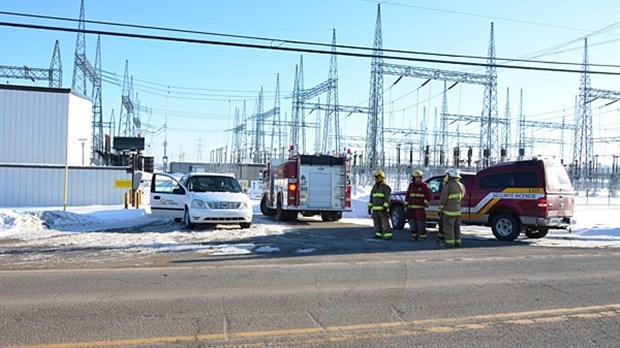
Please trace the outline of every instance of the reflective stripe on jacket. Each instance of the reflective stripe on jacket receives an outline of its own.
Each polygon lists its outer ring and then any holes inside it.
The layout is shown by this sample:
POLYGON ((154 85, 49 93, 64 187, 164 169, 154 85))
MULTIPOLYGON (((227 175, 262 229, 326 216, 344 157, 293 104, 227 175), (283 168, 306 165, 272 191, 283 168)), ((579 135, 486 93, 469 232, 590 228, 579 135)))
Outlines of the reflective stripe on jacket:
POLYGON ((442 190, 440 199, 439 204, 439 208, 444 215, 448 216, 461 216, 461 205, 462 201, 465 196, 466 192, 464 185, 457 179, 450 179, 446 184, 442 190))
POLYGON ((417 184, 412 181, 409 185, 407 190, 406 197, 406 201, 408 209, 424 209, 430 200, 430 191, 427 184, 423 181, 421 181, 417 184))
POLYGON ((380 181, 382 182, 375 183, 371 191, 368 206, 372 208, 372 210, 386 210, 389 206, 389 201, 391 193, 391 189, 384 181, 380 181))

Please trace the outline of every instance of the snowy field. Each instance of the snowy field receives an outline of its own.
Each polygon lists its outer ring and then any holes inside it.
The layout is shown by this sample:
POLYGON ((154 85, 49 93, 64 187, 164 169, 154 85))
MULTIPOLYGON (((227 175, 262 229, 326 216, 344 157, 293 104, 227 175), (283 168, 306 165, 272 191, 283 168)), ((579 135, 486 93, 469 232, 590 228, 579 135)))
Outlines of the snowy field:
MULTIPOLYGON (((71 207, 66 210, 34 208, 0 209, 0 257, 3 247, 31 249, 44 248, 83 248, 112 249, 126 251, 138 251, 142 253, 189 251, 214 255, 246 254, 256 252, 279 252, 277 247, 258 247, 246 241, 251 237, 285 234, 290 228, 287 224, 262 216, 258 207, 260 201, 253 201, 255 214, 252 228, 240 229, 236 226, 187 231, 178 223, 152 216, 148 204, 140 209, 125 209, 121 206, 105 206, 71 207)), ((575 224, 570 231, 550 231, 546 237, 541 239, 529 239, 523 236, 519 240, 532 246, 585 248, 620 248, 620 218, 620 198, 596 197, 576 197, 575 224)), ((353 212, 344 214, 342 222, 372 227, 372 222, 367 213, 368 189, 354 188, 353 212)), ((463 226, 463 239, 495 239, 490 228, 478 226, 463 226)), ((300 253, 312 253, 315 249, 310 247, 296 251, 300 253)))

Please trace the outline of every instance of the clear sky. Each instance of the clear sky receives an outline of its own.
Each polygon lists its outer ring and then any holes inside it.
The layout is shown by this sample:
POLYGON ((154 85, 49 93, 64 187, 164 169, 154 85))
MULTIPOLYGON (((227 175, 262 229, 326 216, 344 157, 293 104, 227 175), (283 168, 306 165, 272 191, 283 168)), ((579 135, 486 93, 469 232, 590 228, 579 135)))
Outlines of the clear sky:
MULTIPOLYGON (((272 108, 276 77, 280 73, 282 117, 291 115, 290 97, 300 53, 102 36, 102 62, 105 79, 103 86, 103 115, 106 123, 114 109, 117 127, 121 104, 122 83, 126 59, 141 104, 151 111, 141 113, 142 122, 160 130, 168 114, 168 155, 171 161, 208 161, 212 150, 231 144, 235 108, 242 108, 245 100, 248 115, 253 113, 260 88, 265 88, 265 110, 272 108)), ((581 64, 583 60, 583 38, 588 36, 590 63, 612 65, 616 67, 590 69, 620 72, 620 0, 572 1, 459 1, 398 0, 382 2, 383 48, 463 55, 487 56, 490 27, 494 21, 496 54, 498 58, 537 59, 581 64)), ((331 43, 332 29, 336 30, 337 44, 372 47, 375 29, 377 2, 364 0, 266 1, 235 0, 203 1, 85 0, 86 20, 93 20, 291 40, 331 43)), ((519 114, 519 91, 523 88, 523 110, 528 120, 574 123, 574 97, 579 90, 580 74, 575 73, 498 69, 498 108, 500 117, 504 117, 506 106, 506 89, 510 88, 510 115, 515 121, 519 114)), ((60 40, 64 87, 71 87, 76 34, 0 26, 0 65, 49 67, 55 40, 60 40)), ((424 108, 430 111, 429 129, 433 129, 435 108, 441 109, 443 82, 433 81, 420 88, 424 80, 405 78, 390 89, 398 77, 385 75, 385 127, 420 129, 424 108)), ((370 58, 338 57, 340 104, 368 106, 370 75, 370 58)), ((75 18, 79 16, 80 0, 0 0, 0 11, 75 18)), ((461 84, 448 92, 449 114, 481 115, 483 87, 461 84)), ((620 136, 620 102, 605 106, 609 101, 592 102, 594 137, 620 136)), ((304 87, 309 88, 328 79, 329 55, 304 54, 304 87)), ((187 37, 223 41, 232 39, 192 34, 155 32, 138 29, 86 24, 87 29, 187 37)), ((366 117, 359 113, 341 119, 344 136, 366 136, 366 117)), ((78 24, 0 14, 0 21, 39 24, 76 28, 78 24)), ((163 155, 164 131, 153 135, 145 132, 148 151, 160 163, 163 155)), ((592 75, 592 87, 620 91, 620 76, 592 75)), ((485 68, 408 62, 394 62, 425 67, 483 73, 485 68)), ((604 155, 620 153, 620 142, 595 145, 595 152, 604 155)), ((94 63, 97 36, 86 35, 86 47, 89 60, 94 63)), ((449 126, 463 133, 479 133, 479 125, 459 123, 449 126)), ((558 149, 540 143, 535 151, 545 155, 557 154, 558 149)), ((559 131, 540 130, 530 134, 535 137, 559 137, 559 131)), ((307 132, 309 152, 313 150, 313 129, 307 132)), ((344 139, 343 144, 360 148, 359 142, 344 139)), ((307 122, 315 122, 316 113, 306 115, 307 122)), ((14 84, 33 84, 26 80, 10 80, 14 84)), ((581 65, 554 67, 580 70, 581 65)), ((517 128, 512 128, 512 142, 516 142, 517 128)), ((533 65, 528 63, 507 63, 513 65, 533 65)), ((265 42, 233 40, 261 44, 265 42)), ((565 156, 570 156, 568 145, 565 156)))

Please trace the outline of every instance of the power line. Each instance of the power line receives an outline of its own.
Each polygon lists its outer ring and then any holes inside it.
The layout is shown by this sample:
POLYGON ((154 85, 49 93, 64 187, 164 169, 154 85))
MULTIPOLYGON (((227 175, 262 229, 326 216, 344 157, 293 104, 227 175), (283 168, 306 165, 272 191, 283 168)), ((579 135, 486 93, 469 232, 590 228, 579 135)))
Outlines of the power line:
MULTIPOLYGON (((290 44, 331 48, 367 51, 372 52, 372 47, 349 45, 333 45, 329 43, 322 43, 307 41, 291 40, 274 38, 239 35, 162 27, 109 22, 105 21, 89 20, 83 20, 88 23, 130 28, 145 29, 172 32, 191 34, 196 34, 241 39, 272 42, 271 46, 226 42, 219 42, 177 38, 177 41, 250 47, 279 50, 277 49, 314 53, 324 53, 327 51, 318 51, 300 48, 282 47, 283 44, 290 44), (273 43, 281 43, 274 46, 273 43)), ((441 57, 450 58, 472 59, 485 60, 489 57, 470 55, 466 55, 405 50, 385 48, 381 50, 385 53, 391 53, 441 57)), ((577 63, 553 61, 543 61, 527 59, 505 58, 497 57, 498 61, 557 65, 578 66, 582 63, 577 63)), ((0 14, 63 21, 77 22, 78 20, 70 18, 0 11, 0 14)), ((145 38, 154 38, 164 40, 169 40, 174 38, 166 37, 125 33, 125 35, 120 35, 116 32, 93 32, 105 35, 127 36, 145 38)), ((608 64, 589 64, 593 67, 610 68, 620 68, 620 65, 608 64)), ((457 64, 481 66, 485 66, 487 64, 459 62, 459 63, 452 62, 452 64, 457 64)), ((388 57, 391 59, 409 60, 406 57, 388 57)), ((429 60, 427 62, 442 63, 451 63, 448 61, 437 61, 429 60)), ((54 27, 50 27, 62 31, 67 31, 68 28, 54 27)), ((409 58, 413 61, 427 61, 421 58, 409 58)), ((356 56, 356 54, 348 52, 343 55, 349 55, 356 56)), ((30 28, 41 29, 36 24, 30 28)), ((0 22, 0 24, 9 25, 12 23, 0 22)), ((372 57, 372 55, 359 54, 362 56, 372 57)), ((24 26, 28 26, 28 24, 20 24, 24 26)), ((14 26, 20 26, 14 23, 14 26)), ((503 67, 498 64, 497 67, 503 67)))

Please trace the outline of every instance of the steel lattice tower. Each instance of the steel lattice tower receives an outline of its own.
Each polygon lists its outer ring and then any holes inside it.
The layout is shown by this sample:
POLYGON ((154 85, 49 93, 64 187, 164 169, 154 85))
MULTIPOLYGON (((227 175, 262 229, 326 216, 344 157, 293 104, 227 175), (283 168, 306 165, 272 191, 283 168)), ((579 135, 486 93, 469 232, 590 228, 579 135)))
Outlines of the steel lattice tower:
POLYGON ((506 122, 504 126, 504 137, 503 146, 504 153, 501 154, 501 161, 504 162, 508 158, 510 158, 509 151, 510 145, 511 147, 510 140, 511 136, 510 131, 510 121, 511 117, 510 102, 510 96, 509 87, 507 87, 506 96, 506 100, 504 116, 506 122))
POLYGON ((93 150, 91 156, 91 164, 102 164, 102 157, 97 155, 97 150, 104 151, 103 117, 102 104, 101 61, 101 54, 100 37, 98 34, 95 62, 95 69, 97 80, 97 82, 93 83, 93 123, 92 121, 93 150))
POLYGON ((264 153, 265 149, 264 134, 264 112, 263 87, 261 87, 256 105, 255 117, 254 132, 253 131, 254 139, 254 163, 262 163, 264 153))
MULTIPOLYGON (((87 80, 91 82, 93 86, 93 111, 92 118, 93 129, 91 149, 91 164, 95 164, 101 162, 99 157, 96 150, 103 151, 103 132, 101 92, 101 86, 102 82, 100 73, 101 65, 99 61, 99 70, 97 70, 97 66, 93 67, 88 60, 86 54, 85 35, 84 31, 85 27, 84 0, 81 1, 78 27, 78 31, 74 56, 74 65, 72 81, 72 89, 88 97, 87 88, 87 80), (97 91, 98 95, 94 94, 97 91)), ((101 60, 100 43, 98 39, 97 50, 97 59, 101 60)))
POLYGON ((443 92, 442 99, 441 116, 440 125, 441 137, 440 148, 439 165, 442 166, 448 165, 449 162, 446 157, 447 141, 446 137, 448 132, 448 128, 447 115, 448 111, 447 90, 447 81, 444 80, 443 92))
POLYGON ((121 100, 121 106, 120 110, 118 134, 120 136, 130 137, 135 136, 135 129, 134 110, 134 106, 131 97, 133 93, 133 78, 130 78, 128 67, 128 60, 126 60, 121 100))
POLYGON ((330 61, 328 81, 331 83, 327 92, 327 111, 325 115, 323 144, 322 145, 321 152, 328 153, 333 149, 337 153, 342 150, 340 147, 340 128, 338 106, 338 72, 337 65, 336 42, 336 32, 333 28, 332 47, 332 53, 330 57, 330 61), (331 121, 333 118, 333 124, 331 121))
POLYGON ((384 90, 382 65, 383 61, 383 52, 382 33, 380 3, 377 7, 376 25, 373 48, 373 56, 371 64, 371 74, 369 104, 369 113, 367 127, 366 152, 366 158, 365 165, 371 171, 379 167, 383 167, 385 162, 384 153, 383 118, 383 94, 384 90))
POLYGON ((483 166, 485 167, 497 160, 497 149, 493 148, 499 145, 498 126, 497 84, 497 77, 495 53, 494 26, 491 22, 490 40, 488 52, 486 73, 488 81, 485 85, 484 100, 483 109, 481 118, 480 149, 483 166))
POLYGON ((519 118, 518 125, 519 130, 518 149, 518 159, 523 161, 525 154, 525 117, 523 107, 523 91, 521 88, 520 93, 520 97, 519 118))
POLYGON ((32 82, 36 82, 38 80, 47 80, 50 88, 62 88, 62 65, 60 55, 59 42, 57 39, 49 68, 34 68, 26 66, 0 66, 0 77, 31 80, 32 82))
MULTIPOLYGON (((280 104, 280 86, 279 74, 278 72, 276 80, 275 98, 274 105, 274 113, 272 121, 272 128, 271 147, 270 151, 274 151, 275 141, 275 135, 276 133, 278 138, 277 145, 277 149, 280 150, 284 147, 283 142, 281 134, 281 127, 280 104)), ((277 151, 276 150, 272 157, 276 156, 277 151)))
POLYGON ((62 88, 62 65, 60 53, 59 42, 60 41, 56 40, 54 49, 53 54, 50 65, 50 71, 51 77, 49 83, 49 87, 58 88, 62 88))
POLYGON ((293 90, 292 110, 291 119, 291 145, 299 146, 299 100, 300 96, 299 95, 300 90, 299 81, 299 65, 296 65, 295 70, 295 74, 293 90))
POLYGON ((578 191, 582 186, 583 182, 589 174, 588 169, 591 167, 593 158, 593 128, 592 124, 591 91, 591 81, 589 71, 589 59, 587 41, 586 37, 584 44, 584 54, 581 78, 580 82, 578 111, 577 120, 577 137, 574 144, 573 163, 575 167, 575 176, 576 178, 575 187, 578 191))

